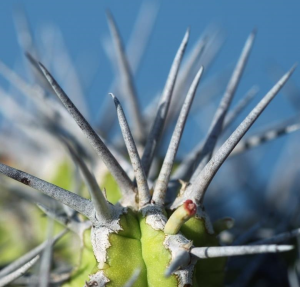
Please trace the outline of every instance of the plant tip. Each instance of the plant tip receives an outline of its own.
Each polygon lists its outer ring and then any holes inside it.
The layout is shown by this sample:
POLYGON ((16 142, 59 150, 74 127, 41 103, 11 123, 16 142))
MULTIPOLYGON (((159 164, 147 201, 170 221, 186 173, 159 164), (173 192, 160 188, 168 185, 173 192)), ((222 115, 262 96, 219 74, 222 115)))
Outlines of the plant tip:
POLYGON ((196 214, 197 208, 196 204, 193 201, 189 199, 185 201, 183 205, 183 206, 189 215, 190 216, 192 216, 196 214))

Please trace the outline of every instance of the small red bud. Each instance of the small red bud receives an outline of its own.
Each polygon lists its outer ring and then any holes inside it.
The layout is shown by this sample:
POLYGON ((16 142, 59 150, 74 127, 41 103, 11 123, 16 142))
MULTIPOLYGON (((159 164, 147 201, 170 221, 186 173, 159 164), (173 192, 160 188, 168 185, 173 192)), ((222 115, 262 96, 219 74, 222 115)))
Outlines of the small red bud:
POLYGON ((191 200, 186 200, 183 205, 185 209, 186 210, 187 210, 190 216, 196 215, 195 214, 197 210, 197 207, 195 203, 191 200))

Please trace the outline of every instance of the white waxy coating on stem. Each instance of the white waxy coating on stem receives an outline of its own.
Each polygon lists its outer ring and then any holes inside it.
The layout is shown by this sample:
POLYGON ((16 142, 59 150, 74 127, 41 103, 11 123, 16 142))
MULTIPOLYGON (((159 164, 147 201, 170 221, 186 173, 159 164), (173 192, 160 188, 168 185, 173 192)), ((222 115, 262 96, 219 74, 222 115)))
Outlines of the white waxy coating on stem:
POLYGON ((145 130, 143 127, 143 123, 139 105, 137 98, 137 94, 133 83, 133 79, 131 70, 124 50, 122 41, 115 22, 112 16, 108 10, 107 15, 108 22, 112 37, 116 52, 117 58, 117 62, 120 72, 120 76, 124 93, 129 101, 130 102, 129 106, 131 110, 133 121, 135 125, 136 135, 139 142, 143 141, 145 137, 145 130))
POLYGON ((170 264, 166 270, 166 277, 172 273, 176 276, 178 287, 182 287, 191 285, 193 280, 192 278, 194 267, 196 260, 190 256, 189 252, 188 252, 192 245, 192 241, 188 240, 181 234, 174 235, 167 235, 163 243, 166 249, 168 249, 171 253, 172 258, 170 264), (180 257, 180 262, 178 261, 180 257), (177 269, 180 267, 180 270, 177 269))
POLYGON ((109 237, 111 233, 117 234, 122 228, 120 225, 120 219, 121 215, 127 212, 127 209, 116 205, 112 211, 112 216, 110 222, 105 222, 104 224, 98 223, 92 226, 91 233, 91 240, 95 257, 98 263, 98 269, 102 269, 107 260, 107 251, 111 244, 109 240, 109 237))
POLYGON ((91 275, 89 275, 90 280, 84 285, 84 287, 88 287, 93 286, 104 287, 108 285, 106 284, 110 282, 110 280, 105 276, 104 271, 101 270, 96 273, 91 275))
POLYGON ((165 196, 168 184, 172 170, 174 162, 177 152, 188 115, 200 80, 203 71, 203 67, 201 67, 195 77, 188 92, 180 113, 179 117, 172 136, 167 152, 154 189, 152 201, 159 205, 163 205, 165 201, 165 196))
POLYGON ((1 278, 0 279, 0 287, 6 286, 8 284, 21 276, 37 262, 40 256, 38 255, 32 259, 21 267, 15 271, 1 278))
MULTIPOLYGON (((161 206, 156 205, 152 204, 147 204, 149 205, 144 206, 140 211, 146 220, 146 224, 150 225, 154 230, 162 231, 164 230, 167 219, 163 213, 161 206)), ((181 251, 184 249, 188 249, 192 246, 192 242, 184 237, 184 236, 180 234, 174 235, 166 235, 163 245, 167 249, 171 252, 172 260, 170 261, 176 261, 176 257, 181 256, 181 251)), ((192 277, 195 261, 189 262, 188 263, 186 259, 182 264, 183 269, 173 272, 176 277, 179 287, 183 287, 187 284, 192 284, 192 277)))
POLYGON ((152 204, 148 204, 140 209, 140 213, 141 212, 143 217, 146 218, 146 224, 150 225, 154 230, 159 230, 163 231, 167 220, 166 216, 164 215, 162 211, 162 207, 157 205, 152 204))
POLYGON ((265 96, 256 106, 220 148, 191 185, 191 192, 192 196, 191 199, 195 198, 196 202, 198 202, 202 199, 207 188, 212 179, 220 167, 237 144, 252 125, 267 106, 276 95, 286 82, 292 74, 295 68, 295 65, 291 70, 284 75, 265 96))
POLYGON ((145 149, 142 158, 142 165, 144 169, 146 176, 148 175, 152 161, 158 145, 167 115, 176 79, 181 61, 188 41, 189 35, 189 30, 187 30, 182 41, 180 46, 177 52, 170 70, 167 81, 162 94, 158 108, 157 114, 152 127, 146 143, 145 149))
POLYGON ((116 107, 119 123, 122 133, 124 140, 133 168, 135 176, 137 182, 139 199, 139 206, 140 208, 145 205, 149 203, 151 198, 146 176, 145 175, 137 149, 131 132, 124 113, 121 105, 117 98, 111 93, 110 94, 114 101, 116 107))
POLYGON ((40 67, 46 78, 52 87, 56 94, 63 104, 67 110, 69 112, 83 132, 93 147, 106 165, 109 170, 112 174, 121 189, 124 193, 124 197, 128 193, 134 192, 134 186, 124 171, 110 151, 90 125, 75 106, 55 80, 47 70, 41 63, 40 67))
POLYGON ((255 37, 255 31, 253 31, 248 38, 245 44, 237 64, 233 72, 223 97, 215 114, 207 135, 203 145, 197 157, 198 166, 192 177, 191 182, 198 175, 209 160, 212 154, 218 139, 222 131, 223 127, 224 120, 231 103, 236 90, 241 78, 251 51, 255 37))
POLYGON ((72 157, 79 167, 84 176, 84 177, 89 188, 89 191, 91 198, 93 204, 96 212, 96 220, 102 223, 111 219, 111 213, 108 202, 106 200, 102 192, 99 187, 97 182, 94 176, 89 170, 84 162, 67 142, 65 142, 70 152, 72 157))
POLYGON ((233 256, 237 256, 253 254, 266 253, 271 253, 284 252, 289 251, 293 249, 293 245, 252 245, 250 246, 246 245, 244 246, 230 246, 212 247, 208 247, 192 248, 190 252, 194 255, 200 259, 233 256))
POLYGON ((185 249, 181 249, 183 250, 178 251, 177 256, 172 260, 170 264, 167 268, 165 272, 165 276, 167 277, 172 276, 170 275, 181 267, 185 265, 183 264, 189 265, 185 263, 190 261, 190 254, 185 249))
POLYGON ((92 202, 74 193, 68 191, 57 186, 40 179, 22 171, 13 168, 0 163, 0 173, 1 173, 24 184, 29 186, 43 193, 68 206, 89 218, 90 220, 94 220, 94 213, 95 211, 92 202))

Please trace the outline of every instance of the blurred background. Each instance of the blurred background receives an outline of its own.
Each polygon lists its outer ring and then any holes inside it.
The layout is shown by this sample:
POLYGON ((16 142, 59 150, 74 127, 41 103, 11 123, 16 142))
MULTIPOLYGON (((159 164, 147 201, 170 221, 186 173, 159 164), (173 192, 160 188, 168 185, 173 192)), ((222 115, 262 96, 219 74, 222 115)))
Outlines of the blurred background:
MULTIPOLYGON (((34 57, 44 63, 79 108, 106 139, 117 147, 120 146, 120 130, 116 124, 108 124, 116 112, 107 93, 115 89, 113 84, 118 73, 106 15, 107 8, 112 13, 120 31, 131 66, 137 93, 142 111, 150 116, 153 111, 153 102, 161 93, 174 57, 185 31, 189 26, 191 32, 186 54, 190 53, 201 36, 207 41, 200 63, 204 65, 204 75, 199 87, 196 99, 184 133, 178 154, 178 161, 184 158, 205 135, 244 44, 251 31, 257 29, 257 36, 247 65, 233 101, 232 107, 254 86, 258 94, 228 129, 233 130, 261 98, 288 69, 299 60, 300 43, 299 36, 299 16, 300 2, 295 0, 285 1, 182 1, 76 1, 36 1, 32 0, 22 1, 0 1, 0 37, 2 41, 0 47, 0 88, 22 103, 22 107, 30 109, 31 104, 21 96, 20 90, 3 76, 3 63, 32 86, 36 80, 28 67, 28 60, 24 53, 29 46, 34 57), (31 31, 31 36, 25 31, 31 31)), ((206 207, 213 220, 225 216, 232 216, 236 221, 236 234, 276 214, 270 226, 262 231, 276 233, 274 226, 283 218, 283 230, 299 227, 298 208, 299 132, 294 132, 227 160, 211 185, 207 194, 206 207)), ((300 92, 298 79, 300 74, 298 67, 287 85, 266 110, 249 131, 249 136, 268 127, 299 122, 300 92)), ((165 153, 175 123, 173 120, 165 133, 160 155, 165 153)), ((120 90, 120 95, 116 92, 130 115, 130 109, 120 90)), ((2 114, 9 109, 2 100, 2 114)), ((219 142, 220 145, 230 133, 226 132, 219 142)), ((283 275, 282 284, 287 284, 283 275)))
MULTIPOLYGON (((191 27, 191 36, 188 47, 189 50, 205 30, 214 25, 221 31, 224 43, 212 65, 204 75, 208 78, 213 75, 233 68, 245 41, 250 32, 255 28, 258 32, 254 47, 244 76, 239 86, 237 97, 255 84, 259 85, 261 94, 266 92, 274 82, 269 74, 268 69, 274 62, 285 70, 289 69, 298 60, 299 42, 297 35, 298 29, 298 21, 299 1, 292 0, 287 3, 280 1, 262 1, 255 3, 236 1, 223 2, 217 1, 192 1, 188 3, 181 1, 152 1, 148 8, 149 12, 145 13, 144 20, 155 14, 155 23, 139 70, 135 78, 138 93, 144 108, 150 102, 154 95, 162 89, 175 53, 187 27, 191 27)), ((23 54, 18 43, 14 15, 18 9, 23 9, 27 15, 33 34, 38 45, 47 45, 42 35, 45 30, 49 35, 43 36, 50 41, 51 33, 58 32, 63 39, 65 47, 81 81, 90 83, 84 92, 87 103, 87 108, 95 121, 105 98, 114 74, 111 64, 104 49, 104 44, 109 38, 109 31, 105 14, 106 9, 110 9, 117 23, 124 42, 128 43, 132 33, 142 5, 142 1, 61 1, 57 0, 38 2, 33 0, 25 1, 1 1, 0 12, 0 35, 3 42, 0 48, 0 57, 3 62, 16 70, 21 69, 23 54)), ((276 119, 277 112, 282 112, 281 105, 275 105, 283 100, 279 96, 271 109, 274 116, 264 114, 265 119, 276 119)), ((60 40, 54 39, 53 43, 49 42, 49 46, 43 48, 51 50, 55 55, 55 48, 60 45, 60 40)), ((293 79, 297 79, 297 70, 293 79)))

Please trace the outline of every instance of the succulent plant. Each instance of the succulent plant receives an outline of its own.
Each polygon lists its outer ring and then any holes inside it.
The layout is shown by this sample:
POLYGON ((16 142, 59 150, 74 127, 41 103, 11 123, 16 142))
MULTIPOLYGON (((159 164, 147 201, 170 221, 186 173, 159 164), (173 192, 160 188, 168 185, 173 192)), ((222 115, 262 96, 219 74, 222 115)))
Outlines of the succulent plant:
MULTIPOLYGON (((15 261, 0 270, 0 286, 4 286, 23 274, 41 258, 39 286, 47 286, 51 283, 66 286, 219 286, 224 284, 225 267, 228 257, 240 255, 289 251, 294 246, 278 244, 299 234, 299 230, 281 234, 249 245, 232 245, 224 246, 220 244, 219 234, 233 226, 233 219, 224 218, 212 223, 204 208, 204 194, 219 169, 232 152, 237 153, 300 128, 297 122, 269 130, 257 136, 241 141, 247 131, 292 75, 295 67, 282 76, 220 147, 216 148, 219 137, 247 104, 254 95, 252 90, 229 115, 228 111, 236 89, 241 78, 255 38, 255 30, 249 36, 204 140, 180 162, 174 162, 188 115, 205 67, 198 67, 181 107, 167 151, 158 170, 155 180, 150 175, 151 167, 158 156, 158 148, 166 126, 174 117, 181 95, 178 80, 183 86, 185 78, 192 73, 192 65, 205 48, 206 40, 199 41, 185 68, 185 74, 178 79, 178 73, 189 37, 189 29, 185 34, 173 62, 154 117, 145 119, 140 108, 134 86, 132 71, 113 17, 108 12, 108 20, 114 44, 117 63, 120 74, 120 86, 111 96, 116 108, 117 117, 131 164, 126 164, 126 158, 115 148, 106 143, 92 127, 46 68, 26 49, 26 54, 45 90, 53 90, 67 111, 72 117, 109 171, 100 173, 107 189, 101 189, 94 174, 100 169, 90 148, 84 140, 75 136, 78 132, 63 108, 48 97, 34 98, 36 105, 44 113, 42 126, 64 146, 84 178, 89 192, 90 199, 2 163, 0 169, 1 173, 52 198, 65 207, 58 213, 53 207, 53 202, 40 198, 39 207, 49 218, 53 218, 79 237, 80 263, 71 271, 59 276, 50 271, 52 249, 57 241, 69 231, 64 230, 54 237, 50 236, 46 241, 15 261), (130 104, 130 113, 133 129, 128 122, 117 93, 120 89, 130 104), (121 192, 121 198, 114 203, 107 200, 117 189, 121 192), (174 94, 176 82, 178 90, 174 94), (147 123, 153 121, 149 128, 147 123), (93 172, 88 166, 94 167, 93 172)), ((59 185, 71 168, 63 158, 57 166, 55 176, 60 176, 59 185), (57 167, 66 163, 65 170, 57 167)), ((12 72, 5 71, 12 82, 17 79, 12 72)), ((82 189, 81 182, 77 181, 76 189, 82 189)), ((1 73, 7 68, 1 64, 1 73)), ((17 84, 25 88, 25 82, 17 84)), ((66 186, 72 187, 70 182, 66 182, 66 186)))

